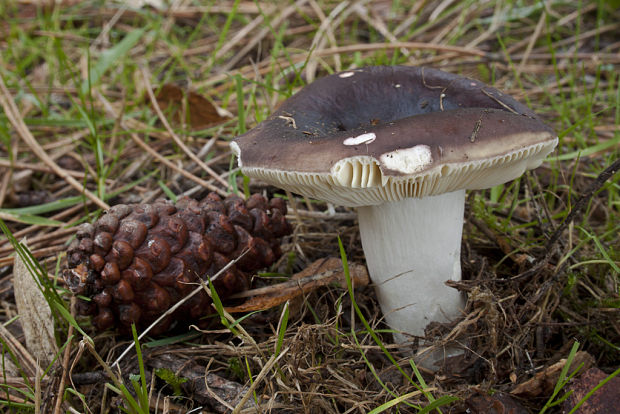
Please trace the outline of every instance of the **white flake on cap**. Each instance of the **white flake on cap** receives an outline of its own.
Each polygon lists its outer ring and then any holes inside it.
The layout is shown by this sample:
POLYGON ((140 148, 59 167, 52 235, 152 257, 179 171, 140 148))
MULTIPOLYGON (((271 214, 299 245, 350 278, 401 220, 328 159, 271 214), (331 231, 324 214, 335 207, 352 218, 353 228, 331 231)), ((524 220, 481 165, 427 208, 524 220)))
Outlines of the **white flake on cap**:
POLYGON ((353 145, 365 144, 369 144, 373 142, 376 138, 376 134, 374 133, 366 133, 356 137, 352 137, 346 138, 343 142, 344 145, 352 146, 353 145))
POLYGON ((347 78, 352 76, 356 73, 352 72, 346 72, 339 74, 339 77, 342 78, 347 78))
POLYGON ((416 145, 416 146, 404 149, 400 149, 382 154, 380 159, 384 166, 392 170, 398 171, 405 174, 412 174, 424 170, 426 166, 427 166, 433 162, 431 150, 429 146, 425 145, 416 145))

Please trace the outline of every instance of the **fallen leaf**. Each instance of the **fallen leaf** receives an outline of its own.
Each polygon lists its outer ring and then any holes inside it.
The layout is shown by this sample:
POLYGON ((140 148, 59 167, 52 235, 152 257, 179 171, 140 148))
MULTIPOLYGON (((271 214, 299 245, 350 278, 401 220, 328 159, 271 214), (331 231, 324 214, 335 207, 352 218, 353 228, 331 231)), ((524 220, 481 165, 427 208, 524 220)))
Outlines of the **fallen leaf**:
MULTIPOLYGON (((342 288, 346 288, 346 281, 341 260, 336 258, 327 258, 316 261, 302 271, 292 276, 290 281, 262 288, 245 291, 230 298, 251 297, 241 305, 224 308, 230 313, 245 312, 268 309, 305 294, 326 285, 336 283, 342 288)), ((365 286, 369 284, 369 276, 365 266, 349 262, 349 271, 355 287, 365 286)))
POLYGON ((513 398, 506 394, 499 392, 492 395, 482 394, 474 395, 468 398, 465 402, 469 412, 473 414, 528 414, 529 412, 526 408, 513 398))
POLYGON ((202 95, 192 91, 187 91, 174 84, 165 84, 158 89, 154 89, 158 105, 172 123, 179 125, 186 121, 192 130, 198 130, 224 122, 232 116, 226 111, 219 109, 202 95))
MULTIPOLYGON (((562 359, 554 364, 545 368, 543 371, 536 373, 534 377, 516 386, 511 392, 511 394, 526 398, 535 397, 541 395, 547 395, 553 390, 563 368, 566 363, 566 359, 562 359)), ((587 370, 593 365, 594 359, 590 354, 584 351, 580 351, 576 353, 568 372, 571 373, 583 363, 582 370, 587 370)))
POLYGON ((41 366, 46 367, 51 363, 58 351, 54 334, 54 323, 50 308, 38 285, 20 256, 16 255, 14 261, 13 276, 13 280, 16 304, 22 329, 24 333, 27 348, 41 366))
MULTIPOLYGON (((577 412, 581 414, 610 413, 618 412, 620 405, 620 377, 617 376, 611 379, 589 397, 579 408, 577 412)), ((568 390, 573 392, 563 404, 564 412, 568 413, 594 388, 603 380, 608 376, 606 373, 595 367, 585 372, 581 377, 569 385, 568 390)))

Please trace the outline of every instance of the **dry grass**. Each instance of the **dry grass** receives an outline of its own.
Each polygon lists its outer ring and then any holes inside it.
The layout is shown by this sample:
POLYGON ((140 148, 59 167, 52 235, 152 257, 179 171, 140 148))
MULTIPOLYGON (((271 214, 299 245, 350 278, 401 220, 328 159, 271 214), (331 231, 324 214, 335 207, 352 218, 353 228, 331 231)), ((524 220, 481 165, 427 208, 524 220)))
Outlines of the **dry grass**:
MULTIPOLYGON (((540 169, 497 189, 469 193, 463 244, 463 282, 454 286, 470 294, 465 316, 451 325, 433 326, 427 337, 437 345, 454 343, 469 350, 438 373, 423 372, 427 387, 418 391, 408 354, 392 343, 371 288, 356 289, 355 302, 382 343, 378 344, 356 315, 348 291, 334 287, 320 289, 290 304, 287 329, 278 336, 282 307, 253 314, 241 323, 248 335, 223 329, 177 342, 153 343, 143 351, 152 412, 187 412, 202 406, 229 413, 235 392, 244 395, 263 412, 366 412, 404 395, 399 412, 415 412, 433 397, 455 396, 460 399, 441 412, 477 411, 468 397, 494 391, 507 392, 569 354, 574 339, 593 357, 595 365, 609 373, 620 366, 619 230, 620 189, 616 167, 605 180, 596 178, 618 159, 620 144, 620 41, 620 14, 611 2, 545 2, 362 1, 214 2, 172 1, 169 9, 123 7, 120 2, 7 0, 0 7, 0 216, 16 239, 27 238, 30 249, 61 293, 64 287, 57 274, 76 223, 96 218, 109 204, 152 201, 167 194, 202 196, 210 189, 224 194, 245 184, 231 162, 228 141, 266 117, 281 102, 306 83, 333 71, 377 64, 427 65, 483 80, 527 103, 553 126, 560 136, 560 148, 540 169), (232 114, 215 125, 194 130, 184 115, 192 109, 182 105, 179 123, 168 125, 169 110, 154 111, 147 89, 171 83, 191 89, 232 114), (197 381, 183 384, 176 397, 173 385, 152 374, 163 365, 197 381), (228 381, 222 386, 229 394, 212 391, 219 379, 228 381), (395 363, 387 358, 383 346, 395 357, 395 363)), ((24 346, 11 283, 14 249, 6 237, 0 240, 0 318, 6 325, 0 332, 5 360, 14 357, 18 370, 6 369, 0 396, 5 411, 66 412, 116 412, 126 401, 101 384, 112 381, 95 365, 95 353, 110 365, 129 343, 110 333, 94 335, 86 321, 80 321, 94 341, 94 351, 80 345, 81 333, 65 322, 58 325, 58 344, 67 346, 51 371, 42 376, 24 346)), ((296 197, 296 213, 290 215, 296 231, 283 248, 287 254, 276 271, 300 271, 319 258, 339 255, 338 234, 351 261, 364 263, 354 211, 340 208, 330 215, 326 205, 296 197)), ((542 389, 539 394, 518 403, 538 413, 552 393, 542 389)), ((118 366, 125 380, 139 372, 135 357, 126 357, 118 366)), ((251 191, 279 192, 258 182, 249 181, 251 191)))

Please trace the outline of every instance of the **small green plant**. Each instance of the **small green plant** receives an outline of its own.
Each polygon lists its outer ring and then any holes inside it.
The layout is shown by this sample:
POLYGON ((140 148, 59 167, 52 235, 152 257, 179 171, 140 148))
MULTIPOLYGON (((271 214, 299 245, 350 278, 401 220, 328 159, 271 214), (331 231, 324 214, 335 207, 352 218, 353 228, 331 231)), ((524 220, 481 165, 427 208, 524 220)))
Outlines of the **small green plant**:
POLYGON ((277 341, 275 346, 274 355, 277 357, 281 351, 288 322, 289 316, 289 301, 287 301, 283 307, 278 326, 277 332, 278 336, 277 341))
POLYGON ((180 377, 175 374, 172 370, 165 368, 160 368, 155 370, 155 375, 159 378, 166 382, 167 384, 171 386, 173 390, 173 394, 176 396, 181 396, 182 394, 181 385, 189 380, 186 378, 180 377))
POLYGON ((146 382, 146 378, 142 353, 135 325, 132 325, 132 333, 135 346, 139 369, 139 375, 134 374, 130 375, 130 381, 132 385, 134 393, 132 394, 125 384, 119 379, 103 361, 100 361, 109 372, 114 383, 114 385, 108 383, 106 386, 117 394, 123 397, 125 403, 125 407, 121 407, 123 411, 130 414, 150 414, 149 401, 149 393, 146 382))

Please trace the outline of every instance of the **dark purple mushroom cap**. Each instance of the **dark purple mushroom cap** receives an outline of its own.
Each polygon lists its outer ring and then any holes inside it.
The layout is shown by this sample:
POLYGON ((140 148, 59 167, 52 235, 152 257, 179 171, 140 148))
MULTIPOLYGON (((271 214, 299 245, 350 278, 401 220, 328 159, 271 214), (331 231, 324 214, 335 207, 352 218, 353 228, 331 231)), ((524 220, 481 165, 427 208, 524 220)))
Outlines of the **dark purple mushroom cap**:
POLYGON ((428 68, 395 66, 391 67, 369 67, 335 74, 317 80, 286 101, 266 120, 231 143, 243 173, 293 192, 347 206, 373 205, 410 197, 423 197, 463 189, 487 188, 517 178, 527 169, 536 168, 557 144, 557 136, 530 109, 494 88, 475 80, 428 68))

